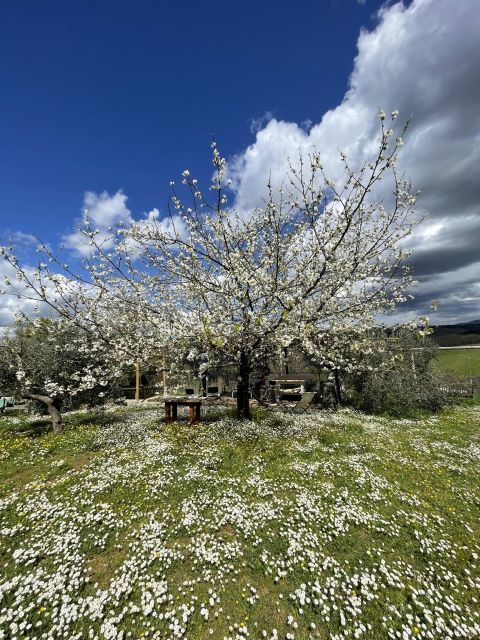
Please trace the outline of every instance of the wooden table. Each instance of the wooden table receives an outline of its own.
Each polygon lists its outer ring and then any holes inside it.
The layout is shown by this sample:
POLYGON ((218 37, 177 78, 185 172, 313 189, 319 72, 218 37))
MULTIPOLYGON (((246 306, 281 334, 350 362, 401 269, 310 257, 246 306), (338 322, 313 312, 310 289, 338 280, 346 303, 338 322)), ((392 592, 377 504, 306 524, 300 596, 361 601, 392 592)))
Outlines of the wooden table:
POLYGON ((201 420, 201 404, 204 398, 189 398, 174 397, 165 399, 165 423, 167 424, 177 420, 177 410, 178 406, 188 406, 189 412, 189 424, 192 425, 201 420))

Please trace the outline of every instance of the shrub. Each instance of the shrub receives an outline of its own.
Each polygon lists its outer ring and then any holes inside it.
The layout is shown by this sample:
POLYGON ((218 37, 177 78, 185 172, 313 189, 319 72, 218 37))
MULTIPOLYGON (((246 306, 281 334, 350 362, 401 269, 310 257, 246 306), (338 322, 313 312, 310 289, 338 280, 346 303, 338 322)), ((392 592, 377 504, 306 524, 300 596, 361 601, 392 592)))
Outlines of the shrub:
POLYGON ((409 416, 420 410, 437 412, 450 402, 447 394, 442 388, 442 382, 440 376, 432 371, 430 364, 435 354, 437 347, 430 338, 419 336, 411 331, 403 329, 392 333, 385 342, 387 346, 382 350, 374 351, 368 358, 370 362, 371 370, 351 376, 348 381, 350 400, 355 407, 370 413, 387 413, 394 416, 409 416))

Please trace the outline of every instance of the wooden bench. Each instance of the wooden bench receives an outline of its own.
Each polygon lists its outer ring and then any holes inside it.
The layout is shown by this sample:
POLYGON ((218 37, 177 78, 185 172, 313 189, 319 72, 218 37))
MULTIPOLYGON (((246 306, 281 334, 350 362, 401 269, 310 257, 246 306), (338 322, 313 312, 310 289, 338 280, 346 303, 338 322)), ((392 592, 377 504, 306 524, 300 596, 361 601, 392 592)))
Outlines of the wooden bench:
POLYGON ((192 425, 201 420, 201 405, 204 398, 181 398, 178 397, 174 398, 165 398, 165 423, 168 424, 177 420, 177 410, 178 406, 188 406, 189 424, 192 425))

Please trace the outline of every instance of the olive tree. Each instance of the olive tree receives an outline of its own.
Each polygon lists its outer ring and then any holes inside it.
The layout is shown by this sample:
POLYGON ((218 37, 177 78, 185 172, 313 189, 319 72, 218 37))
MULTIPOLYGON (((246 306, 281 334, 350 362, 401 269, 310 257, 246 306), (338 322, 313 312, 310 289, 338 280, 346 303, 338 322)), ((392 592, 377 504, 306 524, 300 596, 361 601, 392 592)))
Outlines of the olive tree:
POLYGON ((58 433, 62 431, 62 411, 65 406, 71 408, 81 403, 100 403, 111 391, 117 377, 120 373, 120 368, 107 357, 101 343, 95 344, 89 335, 72 324, 63 320, 40 319, 35 321, 26 321, 18 322, 3 339, 3 352, 4 356, 0 365, 0 385, 16 395, 42 404, 46 409, 52 421, 53 431, 58 433))

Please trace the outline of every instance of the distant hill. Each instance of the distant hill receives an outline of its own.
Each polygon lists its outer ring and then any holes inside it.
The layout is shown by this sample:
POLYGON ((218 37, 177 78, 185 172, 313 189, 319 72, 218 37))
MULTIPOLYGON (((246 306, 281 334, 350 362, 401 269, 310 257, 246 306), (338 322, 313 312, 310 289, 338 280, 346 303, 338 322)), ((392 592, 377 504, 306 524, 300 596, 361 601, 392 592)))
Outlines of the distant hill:
POLYGON ((440 346, 458 346, 465 345, 480 344, 480 320, 467 321, 469 322, 447 325, 441 325, 433 327, 434 331, 432 335, 434 340, 440 346))

